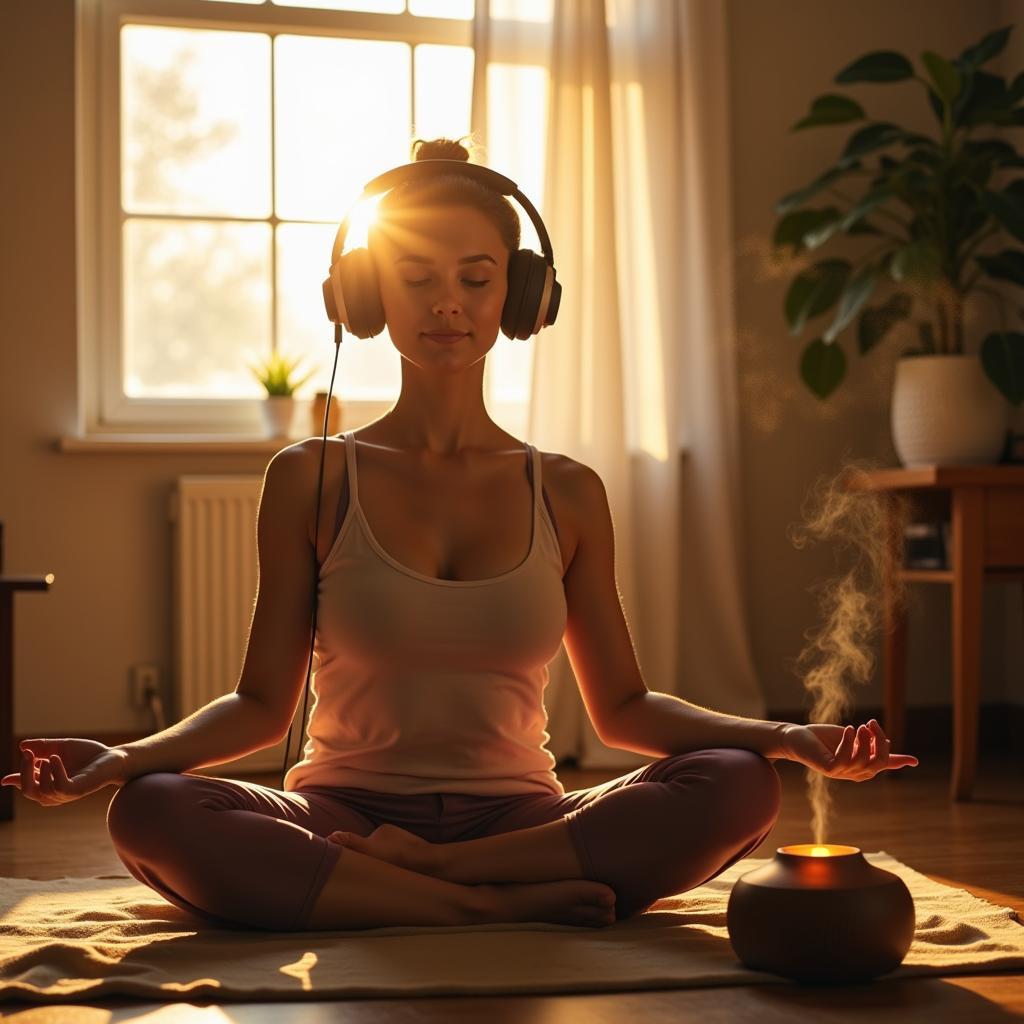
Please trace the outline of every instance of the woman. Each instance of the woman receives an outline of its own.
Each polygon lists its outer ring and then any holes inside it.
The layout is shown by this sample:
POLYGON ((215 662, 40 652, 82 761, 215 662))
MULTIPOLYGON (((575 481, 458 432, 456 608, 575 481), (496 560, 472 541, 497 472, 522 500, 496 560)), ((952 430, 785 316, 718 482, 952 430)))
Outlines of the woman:
MULTIPOLYGON (((44 805, 66 802, 111 783, 119 786, 106 817, 112 840, 127 869, 174 904, 218 923, 287 930, 538 920, 596 927, 637 914, 661 897, 699 886, 759 846, 777 819, 781 784, 770 758, 789 757, 838 778, 862 779, 917 760, 890 752, 877 722, 859 728, 752 721, 709 712, 665 695, 648 695, 635 660, 614 580, 612 522, 602 482, 588 466, 518 441, 489 418, 483 401, 483 364, 501 326, 510 254, 519 248, 519 218, 506 198, 458 175, 389 191, 367 238, 391 340, 401 355, 402 389, 395 407, 368 426, 329 441, 320 523, 313 523, 321 438, 312 438, 280 451, 267 468, 259 514, 260 585, 243 671, 237 689, 160 734, 113 748, 87 740, 27 740, 21 772, 3 779, 44 805), (645 750, 679 750, 603 785, 565 793, 553 770, 542 698, 549 664, 564 639, 597 734, 645 750), (318 666, 305 757, 288 772, 283 789, 186 773, 280 741, 303 691, 312 603, 312 553, 318 570, 318 666)), ((440 140, 420 146, 415 157, 469 158, 459 143, 440 140)))

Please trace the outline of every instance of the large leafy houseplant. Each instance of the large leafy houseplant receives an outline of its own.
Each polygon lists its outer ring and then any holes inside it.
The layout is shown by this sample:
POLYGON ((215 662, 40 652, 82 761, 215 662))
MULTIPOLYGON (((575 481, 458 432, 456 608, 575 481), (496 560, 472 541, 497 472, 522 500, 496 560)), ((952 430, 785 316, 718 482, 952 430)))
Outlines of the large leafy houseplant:
MULTIPOLYGON (((985 255, 976 251, 983 242, 1005 230, 1016 243, 1024 243, 1024 175, 996 184, 992 178, 1024 167, 1024 160, 1004 138, 973 136, 987 126, 1024 126, 1024 71, 1011 82, 981 68, 1003 50, 1013 25, 992 32, 951 61, 929 50, 920 55, 928 77, 917 74, 909 60, 898 51, 873 51, 853 61, 834 77, 837 84, 902 82, 913 78, 922 84, 941 131, 937 139, 886 121, 869 120, 859 102, 834 92, 816 97, 809 113, 790 130, 866 121, 851 134, 837 162, 805 187, 782 198, 774 209, 780 216, 772 244, 797 256, 814 251, 838 234, 874 236, 879 242, 854 263, 844 258, 821 258, 799 273, 785 294, 785 314, 791 333, 800 335, 808 320, 836 308, 830 325, 804 347, 799 365, 802 380, 821 400, 830 396, 846 373, 846 357, 836 337, 857 317, 856 344, 862 356, 877 346, 900 321, 916 322, 920 345, 904 350, 901 355, 964 354, 964 304, 974 291, 996 303, 1001 327, 981 340, 979 354, 985 374, 1014 406, 1024 400, 1024 334, 1009 327, 1006 296, 982 282, 996 280, 1024 287, 1024 248, 1012 243, 985 255), (826 191, 847 205, 800 206, 826 191), (890 281, 896 288, 874 305, 867 304, 890 281), (834 185, 846 179, 860 194, 842 194, 834 185), (876 153, 877 167, 864 165, 876 153), (902 146, 897 155, 883 151, 902 146)), ((1013 311, 1024 318, 1024 307, 1013 311)))

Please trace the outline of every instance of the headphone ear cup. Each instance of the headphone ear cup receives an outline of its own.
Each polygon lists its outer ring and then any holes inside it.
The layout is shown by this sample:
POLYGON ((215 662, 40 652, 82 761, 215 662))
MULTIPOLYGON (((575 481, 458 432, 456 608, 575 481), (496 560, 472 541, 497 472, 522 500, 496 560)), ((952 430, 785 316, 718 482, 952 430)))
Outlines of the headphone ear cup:
POLYGON ((501 328, 506 337, 524 339, 534 334, 549 269, 554 273, 545 258, 530 250, 520 249, 510 255, 508 270, 508 291, 502 314, 501 328))
POLYGON ((347 315, 347 326, 350 333, 364 339, 381 333, 386 325, 376 266, 368 248, 360 247, 343 254, 338 261, 337 274, 340 281, 347 315))

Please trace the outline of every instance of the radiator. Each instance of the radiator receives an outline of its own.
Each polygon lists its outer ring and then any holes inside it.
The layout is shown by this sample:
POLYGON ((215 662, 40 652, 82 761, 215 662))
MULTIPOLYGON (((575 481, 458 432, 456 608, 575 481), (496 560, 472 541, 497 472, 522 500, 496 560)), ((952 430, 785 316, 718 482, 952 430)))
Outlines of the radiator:
MULTIPOLYGON (((241 674, 257 590, 258 574, 256 522, 263 476, 241 475, 191 475, 178 477, 169 505, 169 516, 172 523, 174 640, 172 712, 179 721, 218 697, 234 691, 241 674)), ((286 740, 229 762, 231 774, 281 771, 286 740)), ((227 775, 222 764, 193 770, 200 775, 227 775)), ((292 753, 299 744, 293 728, 292 753)))

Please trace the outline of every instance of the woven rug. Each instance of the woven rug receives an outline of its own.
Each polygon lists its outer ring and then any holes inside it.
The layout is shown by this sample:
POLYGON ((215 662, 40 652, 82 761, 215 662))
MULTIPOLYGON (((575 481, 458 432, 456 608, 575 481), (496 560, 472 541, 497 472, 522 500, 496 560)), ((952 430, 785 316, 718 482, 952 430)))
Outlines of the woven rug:
MULTIPOLYGON (((0 998, 43 1003, 90 1000, 118 994, 152 1000, 208 1000, 319 999, 445 995, 582 993, 793 982, 769 973, 747 969, 734 954, 726 929, 727 898, 736 879, 767 861, 745 857, 704 886, 659 901, 640 916, 600 929, 539 923, 437 927, 397 927, 344 931, 275 932, 216 928, 174 906, 127 874, 50 880, 0 878, 0 998)), ((902 877, 915 902, 916 933, 904 962, 885 979, 1024 969, 1024 928, 1014 911, 934 881, 882 851, 864 855, 873 864, 902 877)))

